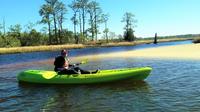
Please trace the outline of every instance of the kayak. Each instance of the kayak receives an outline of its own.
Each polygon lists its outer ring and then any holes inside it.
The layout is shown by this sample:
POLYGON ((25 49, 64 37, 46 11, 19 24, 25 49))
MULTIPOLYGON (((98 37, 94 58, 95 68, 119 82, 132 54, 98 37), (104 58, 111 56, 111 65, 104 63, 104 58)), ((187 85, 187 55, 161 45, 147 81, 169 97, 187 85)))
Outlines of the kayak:
POLYGON ((60 75, 53 71, 39 70, 26 70, 18 74, 17 78, 19 82, 37 83, 46 84, 82 84, 97 83, 108 82, 122 80, 128 79, 139 80, 143 80, 148 77, 152 69, 153 68, 147 67, 143 67, 139 68, 131 68, 117 69, 105 70, 101 70, 97 73, 93 74, 84 74, 60 75))

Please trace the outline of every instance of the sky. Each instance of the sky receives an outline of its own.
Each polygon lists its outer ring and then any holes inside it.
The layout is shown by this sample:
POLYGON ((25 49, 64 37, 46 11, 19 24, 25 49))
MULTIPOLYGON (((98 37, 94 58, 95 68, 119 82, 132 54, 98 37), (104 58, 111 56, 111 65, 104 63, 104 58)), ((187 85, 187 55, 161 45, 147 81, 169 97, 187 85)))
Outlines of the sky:
MULTIPOLYGON (((200 34, 200 0, 96 0, 100 5, 104 13, 109 13, 108 27, 110 31, 115 32, 115 34, 122 34, 123 36, 124 28, 125 24, 121 22, 125 12, 130 12, 135 15, 136 23, 137 27, 134 28, 136 37, 153 37, 156 33, 160 36, 176 35, 187 34, 200 34)), ((4 18, 6 25, 6 29, 11 25, 19 24, 23 27, 25 25, 29 23, 34 23, 42 19, 41 18, 38 13, 40 8, 45 2, 44 0, 0 0, 0 24, 2 24, 4 18)), ((64 24, 64 27, 72 31, 73 31, 73 26, 70 20, 71 16, 72 18, 72 13, 71 8, 67 7, 68 11, 66 15, 65 15, 67 19, 64 24)), ((69 5, 72 0, 61 0, 64 4, 69 5)), ((40 30, 42 27, 41 25, 35 28, 40 30)), ((101 28, 105 27, 101 24, 101 28)))

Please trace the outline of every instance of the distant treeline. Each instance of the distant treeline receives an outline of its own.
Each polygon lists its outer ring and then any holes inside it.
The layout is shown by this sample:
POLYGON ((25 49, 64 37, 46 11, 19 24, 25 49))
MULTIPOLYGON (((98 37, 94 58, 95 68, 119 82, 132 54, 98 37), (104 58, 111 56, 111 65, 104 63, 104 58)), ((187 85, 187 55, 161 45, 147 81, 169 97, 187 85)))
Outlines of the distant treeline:
MULTIPOLYGON (((157 39, 162 39, 175 38, 186 38, 190 39, 199 38, 200 36, 200 34, 187 34, 183 35, 179 35, 165 36, 157 36, 157 39)), ((155 38, 156 37, 148 37, 144 38, 137 38, 137 40, 147 40, 155 38)))
MULTIPOLYGON (((0 32, 0 47, 13 47, 28 46, 32 46, 45 45, 49 45, 49 41, 48 34, 40 32, 39 32, 35 29, 31 29, 23 32, 21 31, 22 29, 20 25, 18 24, 19 25, 12 26, 10 27, 8 32, 4 33, 0 32)), ((65 38, 60 38, 61 43, 59 44, 70 43, 74 43, 73 34, 73 32, 65 30, 64 29, 63 33, 62 33, 65 38)), ((51 41, 55 41, 54 39, 51 41)))
POLYGON ((6 20, 3 20, 3 22, 0 26, 0 47, 10 47, 27 46, 48 45, 57 44, 76 43, 76 44, 80 43, 84 43, 90 41, 97 41, 101 39, 105 40, 107 42, 118 37, 119 40, 131 41, 135 40, 134 32, 135 22, 136 24, 135 16, 130 12, 125 12, 122 18, 122 22, 125 24, 124 30, 124 34, 117 35, 113 32, 109 30, 108 25, 109 15, 108 13, 104 13, 102 8, 101 8, 99 3, 95 0, 74 0, 69 4, 65 4, 60 0, 43 0, 46 2, 41 5, 40 9, 37 10, 40 15, 42 20, 36 20, 36 23, 31 23, 23 27, 20 24, 12 25, 8 28, 5 28, 5 24, 6 20), (73 25, 73 31, 69 31, 63 24, 66 20, 68 24, 70 21, 73 25), (33 28, 37 25, 42 25, 46 26, 39 31, 33 28), (72 17, 66 17, 66 13, 70 10, 72 17), (100 39, 99 37, 100 32, 102 37, 100 39), (103 31, 100 31, 100 27, 102 27, 103 31))
MULTIPOLYGON (((36 23, 29 23, 23 27, 19 24, 9 26, 9 28, 5 28, 5 19, 0 26, 0 47, 13 47, 28 46, 49 45, 53 45, 73 43, 77 44, 82 43, 94 43, 100 40, 104 42, 123 41, 133 41, 143 39, 151 39, 155 37, 145 38, 136 38, 134 34, 135 32, 134 28, 136 27, 137 20, 135 19, 135 15, 130 12, 125 12, 122 17, 122 21, 120 21, 124 23, 124 34, 119 34, 117 35, 113 32, 107 27, 109 23, 109 13, 104 13, 102 8, 101 8, 99 3, 95 0, 74 0, 69 4, 65 4, 60 0, 43 0, 46 2, 37 10, 41 17, 41 20, 36 20, 36 23), (64 21, 68 21, 65 23, 72 23, 73 31, 69 31, 68 28, 64 27, 66 25, 63 25, 64 21), (43 23, 44 27, 39 31, 34 27, 37 25, 42 25, 43 23), (72 17, 66 17, 66 12, 67 14, 70 8, 72 17), (98 38, 100 33, 102 37, 98 38), (101 33, 100 29, 104 29, 101 33)), ((197 35, 190 34, 188 35, 166 36, 158 36, 157 39, 164 38, 189 38, 199 36, 199 34, 197 35)))

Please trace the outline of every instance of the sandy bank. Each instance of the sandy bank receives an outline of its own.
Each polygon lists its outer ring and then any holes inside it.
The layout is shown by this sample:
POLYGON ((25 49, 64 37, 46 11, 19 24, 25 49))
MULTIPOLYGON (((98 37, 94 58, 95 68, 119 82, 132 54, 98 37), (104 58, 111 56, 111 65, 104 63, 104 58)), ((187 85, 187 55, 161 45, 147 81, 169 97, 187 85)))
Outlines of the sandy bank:
POLYGON ((152 48, 129 51, 119 52, 112 53, 100 54, 93 56, 95 55, 91 55, 80 57, 79 58, 95 59, 102 58, 111 58, 128 57, 126 58, 132 57, 136 57, 153 58, 167 58, 190 59, 200 59, 200 44, 188 44, 186 45, 180 45, 172 46, 162 47, 152 48))

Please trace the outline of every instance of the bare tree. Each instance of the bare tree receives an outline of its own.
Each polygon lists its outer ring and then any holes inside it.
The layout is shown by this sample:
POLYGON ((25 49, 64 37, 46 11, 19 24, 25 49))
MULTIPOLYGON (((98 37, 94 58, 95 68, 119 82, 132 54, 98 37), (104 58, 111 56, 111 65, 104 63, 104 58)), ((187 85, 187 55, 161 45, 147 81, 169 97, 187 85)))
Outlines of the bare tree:
POLYGON ((78 2, 77 4, 76 0, 74 0, 69 6, 73 11, 74 14, 72 18, 71 19, 73 23, 74 27, 74 37, 76 42, 74 43, 78 44, 79 43, 79 39, 77 35, 76 27, 78 23, 77 17, 77 13, 79 9, 78 8, 78 2))
POLYGON ((90 17, 89 21, 90 27, 89 31, 90 31, 92 35, 91 38, 92 36, 92 41, 94 41, 95 30, 94 27, 94 8, 96 3, 93 1, 88 4, 88 8, 87 12, 88 12, 90 17))
POLYGON ((124 38, 125 36, 125 40, 132 41, 134 41, 134 27, 136 26, 135 23, 137 22, 134 17, 136 16, 129 12, 126 12, 123 17, 122 22, 125 22, 125 28, 124 26, 125 31, 124 38))
MULTIPOLYGON (((95 2, 97 1, 93 1, 89 3, 88 6, 88 11, 90 15, 90 19, 91 31, 93 34, 92 35, 96 36, 95 37, 95 40, 97 40, 98 30, 99 24, 102 23, 102 17, 101 19, 102 12, 101 7, 100 9, 99 3, 95 2)), ((93 36, 91 37, 94 38, 93 36)))
POLYGON ((6 32, 6 27, 5 22, 5 18, 3 18, 3 27, 2 25, 3 29, 3 35, 5 38, 6 32))
MULTIPOLYGON (((80 11, 80 13, 82 17, 82 22, 83 26, 82 27, 83 35, 84 37, 86 33, 85 30, 85 26, 86 20, 85 22, 87 12, 86 9, 87 11, 87 6, 89 2, 89 0, 77 0, 80 11)), ((80 16, 79 15, 79 17, 80 17, 80 16)))
POLYGON ((99 24, 102 23, 101 17, 102 13, 102 9, 100 8, 99 3, 96 2, 94 9, 94 16, 95 14, 94 19, 94 24, 95 34, 95 38, 96 42, 97 40, 98 35, 97 37, 98 34, 98 30, 99 32, 98 27, 99 29, 99 24))
POLYGON ((105 27, 103 33, 104 31, 106 38, 107 43, 108 41, 108 34, 109 30, 107 26, 108 19, 109 15, 107 14, 102 14, 102 18, 101 16, 102 20, 102 22, 105 23, 105 27))

